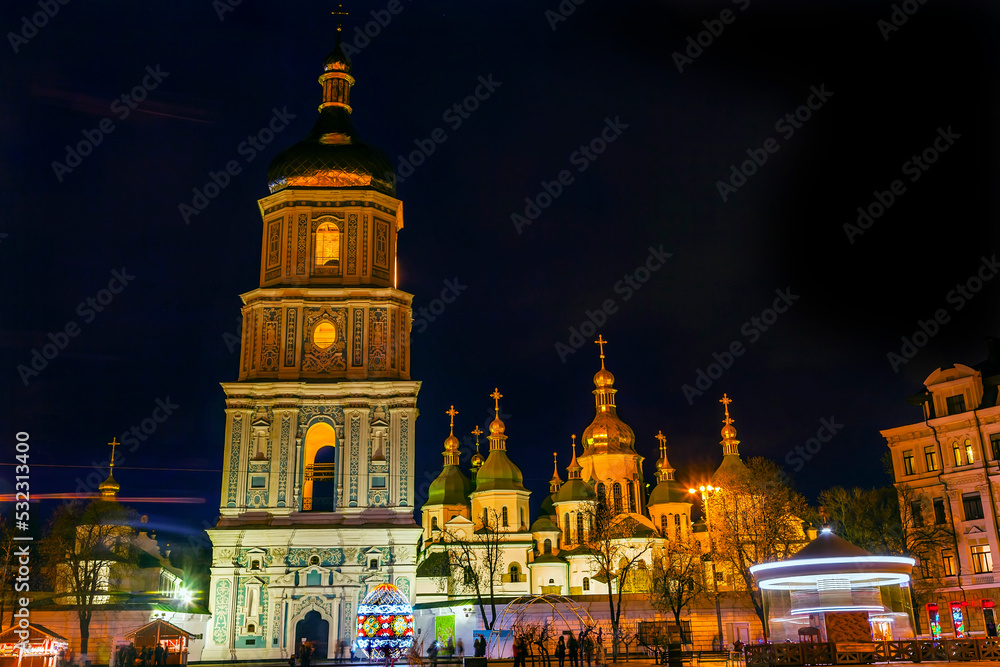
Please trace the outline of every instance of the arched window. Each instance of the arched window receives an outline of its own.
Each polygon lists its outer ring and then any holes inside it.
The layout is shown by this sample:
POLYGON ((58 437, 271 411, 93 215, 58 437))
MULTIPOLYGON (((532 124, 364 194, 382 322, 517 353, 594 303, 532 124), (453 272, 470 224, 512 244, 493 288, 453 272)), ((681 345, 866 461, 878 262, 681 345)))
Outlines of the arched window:
POLYGON ((256 632, 256 628, 255 624, 250 623, 252 624, 248 624, 247 629, 248 634, 252 634, 256 632))
POLYGON ((336 488, 336 433, 331 425, 322 422, 313 424, 306 433, 305 442, 302 505, 302 511, 333 511, 336 488))
POLYGON ((502 514, 501 519, 503 527, 508 527, 509 523, 508 522, 508 509, 505 505, 502 509, 502 514))
POLYGON ((661 536, 669 540, 668 526, 669 527, 668 521, 668 517, 666 514, 662 514, 660 520, 660 526, 661 536))
POLYGON ((511 582, 515 583, 520 581, 520 572, 519 567, 516 563, 510 565, 509 570, 509 576, 511 582))
POLYGON ((590 580, 588 577, 584 577, 582 581, 582 587, 583 591, 589 591, 590 589, 590 580))
POLYGON ((634 484, 631 483, 627 484, 628 494, 629 512, 633 513, 637 513, 635 490, 634 484))
POLYGON ((319 267, 324 266, 337 266, 339 262, 340 238, 340 232, 336 225, 331 222, 324 222, 317 229, 315 235, 315 266, 319 267))
POLYGON ((551 555, 552 551, 552 543, 551 539, 545 539, 543 543, 543 554, 547 555, 551 555))
POLYGON ((975 459, 972 445, 970 439, 966 438, 964 442, 964 445, 967 463, 970 464, 974 463, 975 459))
POLYGON ((439 529, 438 520, 436 516, 431 518, 431 530, 435 530, 439 529))
POLYGON ((602 504, 606 502, 606 491, 605 486, 603 482, 599 482, 596 489, 598 502, 602 504))
POLYGON ((674 517, 675 534, 678 541, 681 537, 681 519, 680 514, 676 514, 674 517))
POLYGON ((563 545, 571 543, 570 524, 570 517, 568 513, 564 515, 563 528, 563 545))
POLYGON ((583 543, 586 539, 584 532, 584 528, 583 517, 582 513, 577 513, 576 518, 577 539, 577 543, 583 543))
POLYGON ((523 506, 522 508, 519 508, 519 527, 525 527, 524 512, 523 506))
POLYGON ((622 489, 620 483, 616 482, 613 487, 613 493, 614 511, 616 515, 622 513, 623 507, 622 489))
POLYGON ((958 441, 953 441, 953 453, 956 466, 960 466, 964 464, 963 463, 962 452, 958 441))

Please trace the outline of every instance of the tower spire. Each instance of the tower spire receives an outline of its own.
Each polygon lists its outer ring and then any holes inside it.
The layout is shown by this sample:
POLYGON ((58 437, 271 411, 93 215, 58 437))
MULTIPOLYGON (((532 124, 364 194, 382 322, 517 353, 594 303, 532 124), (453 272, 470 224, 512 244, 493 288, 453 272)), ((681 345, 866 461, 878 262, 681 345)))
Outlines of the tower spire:
POLYGON ((576 434, 571 435, 572 459, 567 469, 568 475, 568 479, 572 480, 575 479, 581 479, 582 466, 577 462, 576 451, 576 441, 575 443, 576 434))
POLYGON ((116 493, 120 490, 120 486, 113 477, 115 447, 121 444, 117 440, 114 436, 112 442, 108 443, 112 448, 112 452, 109 464, 109 475, 98 487, 102 499, 108 501, 113 501, 117 500, 116 493))
POLYGON ((720 443, 723 447, 723 452, 724 456, 731 455, 739 456, 738 445, 740 442, 736 437, 737 431, 733 425, 734 421, 731 417, 729 411, 729 404, 733 401, 724 393, 723 397, 719 402, 724 404, 725 414, 723 421, 724 425, 721 431, 722 439, 720 443))
POLYGON ((558 472, 557 453, 553 451, 554 467, 553 475, 550 480, 549 487, 551 493, 557 493, 562 483, 561 479, 558 472))
POLYGON ((499 399, 503 396, 496 387, 495 390, 489 396, 495 400, 495 417, 489 426, 489 434, 490 450, 505 450, 505 441, 508 436, 504 436, 505 426, 499 415, 499 399))
POLYGON ((675 469, 670 466, 667 456, 666 438, 662 433, 661 429, 655 437, 659 441, 660 457, 656 464, 656 474, 658 482, 673 481, 674 477, 675 469))

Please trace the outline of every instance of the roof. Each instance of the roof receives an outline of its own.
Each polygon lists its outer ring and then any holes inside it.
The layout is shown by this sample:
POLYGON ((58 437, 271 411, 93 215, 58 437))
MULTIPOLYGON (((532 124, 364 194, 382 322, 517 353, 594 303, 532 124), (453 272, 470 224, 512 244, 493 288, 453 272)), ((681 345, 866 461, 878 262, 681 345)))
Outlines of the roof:
POLYGON ((553 522, 553 516, 551 515, 543 514, 536 519, 531 525, 530 530, 532 532, 556 532, 560 531, 559 527, 553 522))
POLYGON ((866 556, 871 556, 871 553, 853 544, 829 531, 820 533, 814 540, 787 560, 793 560, 866 556))
POLYGON ((692 504, 690 495, 684 487, 680 483, 675 480, 665 480, 658 483, 650 494, 647 504, 648 507, 662 504, 675 503, 683 503, 692 504))
POLYGON ((523 485, 523 477, 521 471, 509 458, 506 451, 502 449, 493 449, 477 473, 475 492, 498 490, 528 491, 523 485))
POLYGON ((564 557, 550 554, 544 554, 539 556, 535 557, 533 561, 528 563, 529 568, 533 565, 552 564, 567 564, 568 562, 564 557))
POLYGON ((152 635, 162 637, 183 636, 191 638, 193 635, 185 630, 162 619, 156 619, 125 635, 126 639, 134 638, 140 635, 152 635))
POLYGON ((446 551, 441 551, 430 554, 417 566, 416 572, 416 576, 421 577, 448 577, 451 571, 449 556, 446 551))
POLYGON ((735 474, 740 474, 748 470, 746 466, 742 461, 738 455, 733 454, 729 454, 724 456, 719 468, 714 472, 711 478, 712 482, 717 481, 720 475, 735 474))
POLYGON ((555 502, 561 502, 586 500, 592 500, 596 498, 596 494, 592 486, 582 479, 570 479, 561 486, 555 498, 555 502))
MULTIPOLYGON (((51 638, 63 642, 68 642, 67 639, 43 626, 35 623, 29 623, 28 628, 28 641, 42 639, 51 638)), ((19 642, 24 641, 22 637, 16 633, 20 628, 15 624, 0 634, 0 644, 9 643, 13 641, 19 642)))
POLYGON ((468 495, 472 489, 472 482, 461 470, 458 465, 446 465, 438 476, 430 485, 426 505, 468 505, 468 495))

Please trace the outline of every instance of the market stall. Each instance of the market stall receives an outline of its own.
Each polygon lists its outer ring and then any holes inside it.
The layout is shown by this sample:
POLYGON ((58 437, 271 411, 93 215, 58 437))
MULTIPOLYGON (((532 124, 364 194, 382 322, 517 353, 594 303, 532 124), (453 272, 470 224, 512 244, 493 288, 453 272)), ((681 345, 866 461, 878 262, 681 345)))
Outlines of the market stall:
POLYGON ((58 667, 68 648, 69 643, 66 639, 42 626, 29 623, 27 630, 15 625, 0 634, 0 667, 58 667))
MULTIPOLYGON (((187 664, 188 656, 188 645, 193 636, 183 629, 161 619, 157 619, 127 634, 124 638, 139 652, 147 648, 154 652, 158 645, 163 652, 163 664, 187 664)), ((151 659, 148 664, 154 664, 151 659)))

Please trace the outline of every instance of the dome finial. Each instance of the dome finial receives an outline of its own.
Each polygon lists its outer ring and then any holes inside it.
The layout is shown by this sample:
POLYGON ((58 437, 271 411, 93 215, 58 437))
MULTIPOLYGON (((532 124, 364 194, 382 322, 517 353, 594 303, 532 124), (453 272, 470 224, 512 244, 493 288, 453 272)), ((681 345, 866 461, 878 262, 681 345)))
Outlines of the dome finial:
POLYGON ((345 11, 342 4, 338 4, 338 10, 331 12, 331 14, 338 17, 337 19, 338 23, 337 22, 338 42, 342 31, 342 21, 341 17, 345 17, 349 15, 349 12, 345 11))
POLYGON ((113 477, 115 447, 121 444, 117 442, 114 436, 112 442, 108 443, 112 448, 112 452, 109 464, 109 477, 101 483, 98 487, 101 497, 105 500, 116 500, 116 493, 120 490, 120 486, 113 477))
POLYGON ((449 410, 444 413, 450 415, 450 433, 444 443, 445 450, 444 453, 444 465, 458 465, 459 461, 459 455, 458 453, 459 443, 458 439, 454 436, 454 416, 458 414, 453 405, 451 405, 449 410))
POLYGON ((594 343, 599 345, 600 351, 601 366, 603 370, 605 368, 604 361, 605 357, 603 347, 608 342, 603 339, 603 336, 599 334, 598 340, 594 341, 594 343))
POLYGON ((553 451, 554 465, 554 469, 552 478, 550 480, 550 493, 557 493, 562 483, 561 479, 558 472, 557 453, 553 451))
POLYGON ((490 447, 491 451, 495 449, 505 449, 504 441, 506 437, 504 434, 505 426, 499 415, 499 399, 503 396, 496 387, 495 390, 489 396, 495 400, 495 419, 489 424, 489 433, 490 447))
POLYGON ((660 458, 656 463, 656 475, 659 482, 669 481, 673 481, 675 469, 670 466, 667 456, 666 438, 660 429, 655 437, 659 441, 660 453, 660 458))
POLYGON ((475 437, 475 442, 476 452, 471 459, 471 465, 474 473, 484 463, 484 457, 479 452, 479 437, 483 432, 477 424, 471 432, 475 437))
POLYGON ((581 479, 582 466, 578 463, 576 455, 576 436, 574 433, 571 437, 572 459, 567 469, 568 475, 568 479, 581 479))
POLYGON ((731 425, 735 422, 731 417, 729 411, 729 404, 733 401, 724 393, 723 398, 719 401, 725 405, 724 427, 721 429, 723 451, 724 455, 734 455, 738 456, 738 445, 740 441, 736 439, 737 430, 731 425))

